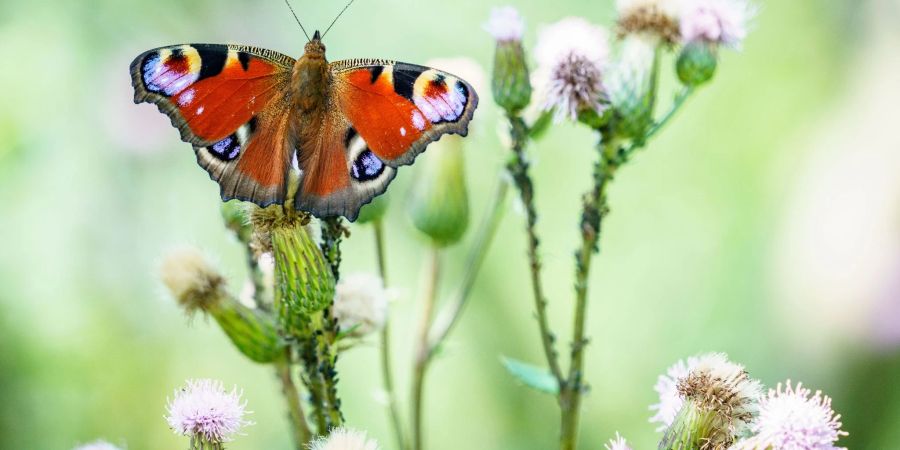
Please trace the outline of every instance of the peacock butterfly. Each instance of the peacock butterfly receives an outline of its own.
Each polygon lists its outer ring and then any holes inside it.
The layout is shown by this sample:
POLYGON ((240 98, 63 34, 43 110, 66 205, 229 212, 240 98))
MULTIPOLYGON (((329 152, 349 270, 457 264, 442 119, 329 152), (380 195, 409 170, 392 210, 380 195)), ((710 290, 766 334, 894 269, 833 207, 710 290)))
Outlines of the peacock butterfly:
POLYGON ((171 118, 172 124, 180 130, 182 140, 193 145, 198 162, 220 186, 222 200, 238 199, 263 205, 288 204, 319 217, 343 216, 354 221, 361 207, 385 191, 400 165, 410 165, 428 144, 449 133, 465 136, 479 98, 469 83, 448 73, 422 66, 379 59, 353 59, 328 63, 321 34, 316 31, 298 60, 267 49, 241 45, 188 44, 159 47, 136 56, 130 67, 135 103, 150 102, 171 118))

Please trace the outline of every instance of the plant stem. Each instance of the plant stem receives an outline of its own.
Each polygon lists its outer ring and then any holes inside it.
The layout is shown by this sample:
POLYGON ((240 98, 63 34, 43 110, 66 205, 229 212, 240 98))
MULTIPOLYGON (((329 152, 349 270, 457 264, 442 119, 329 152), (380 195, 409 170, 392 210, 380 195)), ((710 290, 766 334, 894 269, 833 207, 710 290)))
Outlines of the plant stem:
POLYGON ((422 411, 424 388, 424 382, 427 365, 430 355, 428 343, 428 334, 437 293, 440 271, 440 251, 438 247, 432 246, 424 296, 423 300, 422 311, 416 343, 412 390, 412 450, 422 450, 423 446, 422 425, 422 411))
MULTIPOLYGON (((404 431, 402 425, 398 404, 394 387, 391 361, 390 320, 388 317, 381 331, 381 359, 384 387, 387 397, 388 405, 398 450, 404 450, 408 448, 404 431)), ((376 250, 379 274, 385 287, 387 286, 386 255, 384 241, 383 223, 381 219, 377 219, 373 224, 373 228, 375 236, 376 250)))
POLYGON ((537 214, 534 203, 534 190, 532 181, 528 173, 529 165, 524 150, 528 134, 527 126, 519 116, 509 116, 510 130, 512 141, 513 159, 508 163, 507 168, 520 194, 521 199, 526 211, 527 221, 526 229, 528 238, 528 255, 530 263, 531 283, 543 348, 551 373, 555 376, 561 387, 565 383, 554 344, 555 338, 549 327, 546 309, 547 301, 543 291, 541 279, 541 262, 538 254, 539 240, 536 233, 537 214))
POLYGON ((650 127, 645 136, 640 142, 635 142, 624 151, 624 156, 627 158, 632 152, 645 146, 647 141, 665 127, 681 108, 694 91, 694 88, 685 85, 676 95, 672 105, 668 111, 655 123, 650 127))
POLYGON ((496 187, 495 192, 488 209, 488 214, 484 219, 480 226, 466 264, 466 270, 459 288, 447 307, 446 306, 436 318, 429 334, 429 359, 433 356, 459 319, 481 267, 493 240, 500 221, 503 216, 505 200, 509 189, 508 180, 500 179, 496 187))
MULTIPOLYGON (((319 370, 323 383, 323 394, 329 421, 329 429, 341 426, 343 422, 343 416, 340 409, 341 403, 337 393, 337 376, 336 365, 338 357, 336 343, 340 331, 337 319, 333 315, 332 307, 328 307, 322 311, 321 322, 321 333, 317 338, 317 348, 319 363, 319 370)), ((324 255, 331 268, 335 282, 339 281, 340 275, 341 253, 340 244, 347 232, 340 218, 327 218, 322 220, 322 241, 321 248, 324 255)))
POLYGON ((589 279, 592 256, 599 251, 598 241, 600 236, 602 221, 608 212, 606 189, 613 177, 622 160, 616 145, 603 143, 598 146, 598 160, 594 167, 592 190, 585 194, 581 222, 582 247, 575 253, 576 264, 575 279, 576 299, 570 357, 571 361, 566 383, 561 387, 559 400, 561 411, 561 434, 560 449, 565 450, 572 450, 577 447, 578 427, 581 399, 586 387, 583 382, 584 349, 588 343, 585 333, 585 326, 589 279))
POLYGON ((289 415, 295 442, 295 446, 297 450, 304 450, 307 443, 311 440, 312 435, 307 423, 305 415, 303 411, 300 395, 292 376, 292 351, 288 347, 285 359, 275 364, 277 374, 282 385, 282 391, 288 404, 289 415))

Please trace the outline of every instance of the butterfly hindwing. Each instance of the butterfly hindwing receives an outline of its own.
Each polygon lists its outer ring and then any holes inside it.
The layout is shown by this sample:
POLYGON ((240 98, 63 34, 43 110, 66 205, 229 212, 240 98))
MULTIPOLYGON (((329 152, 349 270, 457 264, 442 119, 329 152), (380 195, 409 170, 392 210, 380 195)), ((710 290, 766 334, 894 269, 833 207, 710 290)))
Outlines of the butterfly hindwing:
POLYGON ((296 207, 332 215, 342 215, 353 221, 358 214, 359 208, 384 192, 395 175, 398 166, 410 164, 432 142, 449 133, 466 135, 478 101, 478 96, 468 83, 451 74, 427 67, 381 60, 351 60, 331 63, 333 108, 328 112, 317 144, 311 149, 300 149, 304 179, 296 199, 296 207))
POLYGON ((285 181, 291 158, 286 143, 290 77, 293 59, 273 51, 247 46, 211 44, 186 44, 158 48, 143 53, 132 62, 131 71, 136 103, 145 102, 153 103, 172 120, 173 125, 180 130, 182 139, 194 146, 198 161, 220 185, 223 200, 235 198, 265 205, 283 201, 285 194, 285 181))

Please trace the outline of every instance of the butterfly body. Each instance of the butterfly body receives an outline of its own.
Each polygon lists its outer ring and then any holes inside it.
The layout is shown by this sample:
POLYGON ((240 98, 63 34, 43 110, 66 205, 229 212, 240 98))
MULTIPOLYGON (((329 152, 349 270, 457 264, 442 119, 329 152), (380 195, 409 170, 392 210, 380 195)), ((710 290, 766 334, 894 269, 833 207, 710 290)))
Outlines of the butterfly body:
POLYGON ((465 135, 479 98, 468 83, 448 73, 426 67, 377 59, 358 59, 328 63, 324 47, 317 31, 299 60, 265 49, 240 45, 188 44, 157 48, 139 55, 130 66, 136 102, 154 102, 181 132, 181 139, 194 145, 198 163, 219 183, 223 200, 240 199, 264 206, 283 202, 320 217, 343 216, 354 221, 360 208, 385 190, 401 165, 411 164, 428 144, 449 133, 465 135))

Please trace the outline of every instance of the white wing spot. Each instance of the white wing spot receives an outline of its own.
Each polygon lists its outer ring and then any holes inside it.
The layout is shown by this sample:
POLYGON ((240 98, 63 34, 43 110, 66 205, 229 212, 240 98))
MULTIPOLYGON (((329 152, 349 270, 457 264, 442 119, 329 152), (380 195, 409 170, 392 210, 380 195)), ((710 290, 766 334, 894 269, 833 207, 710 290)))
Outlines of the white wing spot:
POLYGON ((420 131, 424 130, 425 126, 425 119, 419 111, 413 111, 412 116, 412 122, 414 127, 420 131))
POLYGON ((400 134, 405 137, 407 133, 407 131, 405 127, 400 127, 400 134))
POLYGON ((202 106, 200 106, 196 111, 196 115, 201 115, 204 111, 204 107, 202 106))

